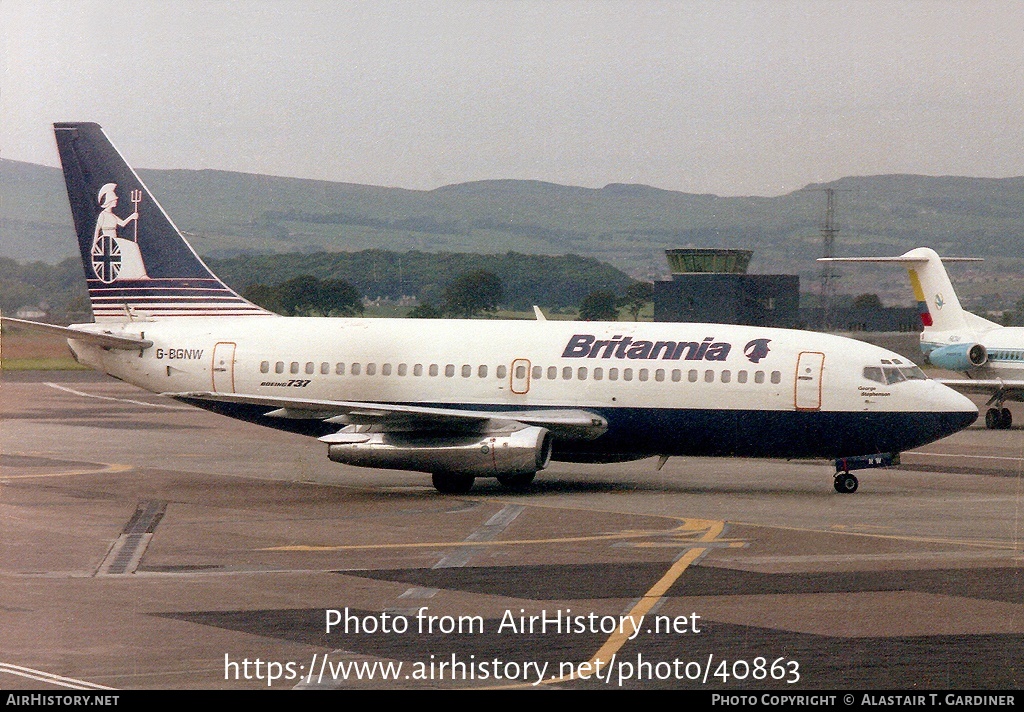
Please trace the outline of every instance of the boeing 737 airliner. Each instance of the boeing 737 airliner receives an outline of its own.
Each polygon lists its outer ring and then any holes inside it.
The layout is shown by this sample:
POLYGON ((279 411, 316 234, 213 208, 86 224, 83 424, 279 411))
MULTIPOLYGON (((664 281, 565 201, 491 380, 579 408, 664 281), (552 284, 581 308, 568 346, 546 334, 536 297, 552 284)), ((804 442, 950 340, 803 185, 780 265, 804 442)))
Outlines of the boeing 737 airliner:
POLYGON ((314 318, 278 317, 242 298, 208 269, 96 123, 58 123, 55 132, 96 323, 65 326, 26 325, 64 334, 78 361, 139 387, 229 416, 320 438, 331 460, 352 465, 428 472, 440 492, 468 492, 476 477, 495 477, 510 488, 526 487, 550 459, 605 463, 649 457, 683 455, 837 459, 836 490, 854 492, 858 481, 848 470, 893 462, 893 455, 954 433, 976 420, 978 410, 968 399, 935 382, 895 354, 862 342, 812 332, 720 324, 314 318))

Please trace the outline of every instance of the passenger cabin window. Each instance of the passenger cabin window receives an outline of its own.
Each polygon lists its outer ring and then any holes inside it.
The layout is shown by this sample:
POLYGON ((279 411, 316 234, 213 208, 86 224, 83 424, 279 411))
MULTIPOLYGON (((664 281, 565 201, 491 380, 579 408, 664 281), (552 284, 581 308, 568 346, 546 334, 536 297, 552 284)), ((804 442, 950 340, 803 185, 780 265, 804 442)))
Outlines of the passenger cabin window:
POLYGON ((674 382, 680 382, 681 380, 682 373, 680 369, 673 369, 671 375, 671 380, 674 382))
POLYGON ((619 372, 617 368, 609 368, 608 375, 608 380, 613 381, 618 380, 619 372))
POLYGON ((429 368, 429 374, 432 378, 438 376, 439 372, 439 366, 436 364, 431 364, 429 368))
POLYGON ((688 370, 688 381, 692 383, 697 382, 698 378, 698 371, 694 369, 688 370))
POLYGON ((639 369, 638 376, 640 381, 644 382, 648 381, 649 377, 649 370, 645 368, 643 369, 639 369))
POLYGON ((260 367, 260 373, 269 373, 270 367, 270 361, 262 361, 260 367))
POLYGON ((562 380, 570 380, 572 377, 572 367, 563 367, 562 372, 562 380))
POLYGON ((542 378, 543 369, 539 366, 534 366, 532 370, 532 379, 538 380, 542 378))
POLYGON ((359 363, 353 363, 350 368, 350 373, 354 376, 359 375, 361 371, 361 367, 359 363))
POLYGON ((503 365, 499 365, 496 369, 496 378, 500 379, 504 379, 507 375, 507 367, 503 365))
POLYGON ((657 369, 655 372, 655 380, 658 382, 663 382, 665 379, 665 369, 657 369))
POLYGON ((335 365, 335 373, 338 375, 345 375, 345 364, 340 362, 335 365))
POLYGON ((633 369, 629 368, 623 368, 623 381, 632 381, 633 377, 633 369))
POLYGON ((326 362, 322 362, 320 368, 320 373, 323 375, 328 375, 330 372, 330 364, 326 362))
POLYGON ((781 381, 781 372, 777 371, 773 371, 771 374, 771 384, 779 384, 781 381))
POLYGON ((275 373, 280 374, 284 373, 285 365, 283 361, 278 361, 275 365, 275 373))
POLYGON ((557 378, 558 368, 555 366, 550 366, 547 370, 547 377, 549 380, 553 380, 557 378))
POLYGON ((704 376, 704 381, 708 383, 714 382, 715 378, 715 374, 713 370, 706 370, 704 376))
POLYGON ((737 382, 743 384, 747 383, 748 377, 748 371, 742 370, 737 373, 737 382))
POLYGON ((588 369, 585 367, 580 367, 577 371, 577 378, 580 380, 586 380, 588 376, 588 369))
POLYGON ((478 368, 478 378, 486 378, 488 374, 488 367, 485 365, 480 365, 478 368))
POLYGON ((376 363, 370 363, 366 365, 366 376, 372 376, 376 374, 376 363))
POLYGON ((447 364, 445 367, 445 376, 449 378, 455 376, 455 368, 454 364, 447 364))
POLYGON ((315 364, 312 362, 306 362, 304 370, 307 375, 312 375, 315 371, 315 364))
POLYGON ((596 367, 593 371, 593 376, 594 380, 603 380, 604 373, 602 367, 596 367))
POLYGON ((290 373, 293 374, 298 374, 299 372, 299 363, 297 362, 291 362, 290 367, 290 373))
POLYGON ((729 383, 731 380, 731 371, 727 370, 723 370, 721 374, 721 382, 725 383, 729 383))
POLYGON ((392 364, 384 363, 381 368, 381 374, 384 376, 390 376, 392 372, 392 364))
POLYGON ((764 383, 765 379, 765 373, 762 371, 755 371, 755 383, 760 384, 764 383))
POLYGON ((405 377, 408 372, 408 366, 404 363, 398 364, 397 375, 401 377, 405 377))

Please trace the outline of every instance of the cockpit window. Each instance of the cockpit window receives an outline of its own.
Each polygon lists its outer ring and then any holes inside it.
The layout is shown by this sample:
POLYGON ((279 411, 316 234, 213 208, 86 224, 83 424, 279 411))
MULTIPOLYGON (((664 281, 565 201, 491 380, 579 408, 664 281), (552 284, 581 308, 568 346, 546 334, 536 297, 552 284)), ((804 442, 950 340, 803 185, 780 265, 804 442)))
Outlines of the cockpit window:
POLYGON ((918 366, 903 366, 898 370, 905 376, 907 380, 927 380, 927 377, 923 371, 918 366))
MULTIPOLYGON (((876 382, 884 385, 888 385, 908 380, 927 380, 927 376, 919 367, 912 365, 895 366, 887 365, 885 366, 868 366, 863 369, 863 377, 868 380, 876 382)), ((895 358, 891 361, 882 360, 883 364, 896 362, 895 358)))
POLYGON ((873 366, 866 366, 863 371, 863 377, 868 380, 884 384, 886 383, 881 367, 873 366))
POLYGON ((893 367, 884 367, 883 370, 887 384, 893 384, 907 380, 906 378, 899 368, 893 367))

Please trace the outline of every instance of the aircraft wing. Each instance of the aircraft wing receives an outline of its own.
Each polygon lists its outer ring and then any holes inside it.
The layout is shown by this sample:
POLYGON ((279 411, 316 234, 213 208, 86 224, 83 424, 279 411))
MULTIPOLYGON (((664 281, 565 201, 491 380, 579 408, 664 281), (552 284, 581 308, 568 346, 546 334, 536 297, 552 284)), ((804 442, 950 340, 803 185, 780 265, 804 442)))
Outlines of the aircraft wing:
POLYGON ((992 395, 992 402, 1003 400, 1024 401, 1024 380, 996 379, 932 379, 962 393, 992 395))
POLYGON ((26 329, 91 343, 110 349, 133 350, 146 349, 153 345, 153 341, 132 336, 116 335, 109 332, 85 330, 7 317, 0 317, 0 323, 26 329))
MULTIPOLYGON (((607 430, 608 422, 599 415, 584 410, 478 411, 385 403, 340 401, 208 392, 163 393, 182 402, 193 404, 215 402, 266 406, 269 410, 263 415, 270 417, 297 419, 314 419, 341 425, 374 425, 386 430, 459 430, 486 427, 490 420, 496 427, 517 423, 545 428, 559 438, 590 440, 600 436, 607 430)), ((325 436, 322 440, 329 441, 334 436, 325 436)))

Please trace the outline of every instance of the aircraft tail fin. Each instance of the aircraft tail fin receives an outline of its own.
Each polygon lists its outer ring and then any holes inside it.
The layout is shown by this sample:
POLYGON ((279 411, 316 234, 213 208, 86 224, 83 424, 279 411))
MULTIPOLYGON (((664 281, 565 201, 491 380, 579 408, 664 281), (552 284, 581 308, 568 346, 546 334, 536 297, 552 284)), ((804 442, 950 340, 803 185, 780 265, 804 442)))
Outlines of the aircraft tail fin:
POLYGON ((54 130, 87 282, 94 318, 99 322, 151 317, 224 316, 271 315, 268 311, 244 299, 215 276, 182 235, 139 177, 114 147, 97 123, 54 123, 54 130))
POLYGON ((922 339, 935 332, 952 332, 970 336, 999 326, 994 323, 963 310, 942 261, 980 261, 980 258, 940 258, 937 253, 929 248, 915 248, 898 257, 830 258, 822 258, 817 261, 880 263, 895 263, 904 265, 907 269, 924 330, 922 339))

